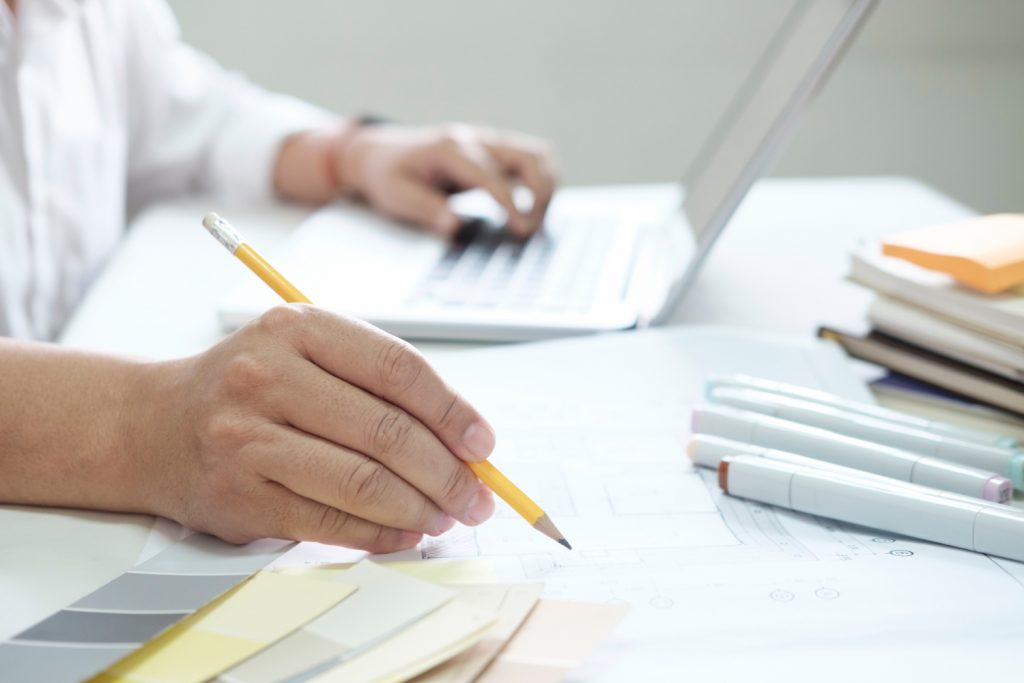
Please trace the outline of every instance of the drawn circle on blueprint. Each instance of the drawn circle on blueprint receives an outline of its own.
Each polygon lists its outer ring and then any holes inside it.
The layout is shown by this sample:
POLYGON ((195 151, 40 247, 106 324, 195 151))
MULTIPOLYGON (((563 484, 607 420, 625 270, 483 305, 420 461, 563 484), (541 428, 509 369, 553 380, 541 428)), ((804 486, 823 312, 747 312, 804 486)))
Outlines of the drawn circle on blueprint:
POLYGON ((652 598, 648 603, 653 607, 659 609, 671 609, 676 604, 672 598, 660 595, 652 598))
POLYGON ((895 549, 890 551, 889 550, 889 554, 897 557, 909 557, 914 555, 914 552, 910 550, 900 549, 895 549))
POLYGON ((783 602, 783 603, 792 601, 796 597, 793 592, 786 590, 778 589, 769 594, 772 600, 779 602, 783 602))
POLYGON ((840 596, 840 592, 832 588, 824 587, 820 587, 815 592, 815 596, 823 600, 834 600, 840 596))

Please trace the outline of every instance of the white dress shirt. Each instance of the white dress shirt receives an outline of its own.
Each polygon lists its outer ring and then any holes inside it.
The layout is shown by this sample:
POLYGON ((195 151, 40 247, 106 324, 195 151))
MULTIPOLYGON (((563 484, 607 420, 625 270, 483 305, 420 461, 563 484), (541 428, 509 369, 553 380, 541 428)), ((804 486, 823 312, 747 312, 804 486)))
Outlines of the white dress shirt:
POLYGON ((124 234, 126 217, 145 204, 171 195, 200 191, 241 199, 262 199, 272 194, 272 170, 280 142, 290 134, 331 121, 329 114, 292 98, 270 94, 225 71, 207 57, 182 43, 172 13, 163 0, 18 0, 16 17, 0 1, 0 335, 52 340, 124 234))

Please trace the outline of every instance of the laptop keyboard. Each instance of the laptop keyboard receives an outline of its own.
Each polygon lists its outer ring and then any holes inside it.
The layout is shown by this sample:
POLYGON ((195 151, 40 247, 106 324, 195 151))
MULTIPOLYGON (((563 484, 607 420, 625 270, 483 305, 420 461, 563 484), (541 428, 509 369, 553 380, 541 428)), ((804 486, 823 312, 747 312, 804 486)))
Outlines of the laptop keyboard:
POLYGON ((549 312, 586 312, 591 308, 607 252, 615 232, 616 222, 610 218, 599 216, 573 216, 559 222, 557 234, 544 230, 525 240, 514 238, 492 223, 475 220, 465 226, 442 257, 412 294, 408 302, 411 306, 438 306, 455 309, 468 307, 490 309, 534 310, 549 312))

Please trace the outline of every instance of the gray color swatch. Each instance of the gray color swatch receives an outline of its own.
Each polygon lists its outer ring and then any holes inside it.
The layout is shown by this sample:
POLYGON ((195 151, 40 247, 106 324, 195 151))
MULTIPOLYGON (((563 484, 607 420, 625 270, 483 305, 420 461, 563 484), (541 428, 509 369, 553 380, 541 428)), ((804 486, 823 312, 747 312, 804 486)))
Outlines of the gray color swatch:
POLYGON ((18 635, 15 640, 48 641, 75 643, 140 644, 186 616, 188 612, 172 614, 130 614, 95 612, 81 612, 62 610, 18 635))
POLYGON ((248 574, 202 575, 181 575, 141 574, 130 572, 118 577, 72 605, 74 609, 89 610, 104 610, 124 612, 192 612, 247 578, 248 574))
POLYGON ((108 666, 131 652, 135 647, 80 647, 27 645, 14 642, 0 643, 0 681, 15 683, 41 682, 52 683, 75 683, 103 670, 108 666))

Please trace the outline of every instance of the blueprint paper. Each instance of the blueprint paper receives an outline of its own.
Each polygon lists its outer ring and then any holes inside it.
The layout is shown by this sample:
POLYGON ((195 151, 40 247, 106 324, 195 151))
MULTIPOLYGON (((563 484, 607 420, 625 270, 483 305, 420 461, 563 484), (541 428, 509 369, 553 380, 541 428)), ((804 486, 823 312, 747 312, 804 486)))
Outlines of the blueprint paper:
POLYGON ((493 461, 549 512, 576 550, 561 550, 502 507, 494 520, 473 529, 462 527, 420 546, 424 557, 488 557, 496 562, 499 580, 544 581, 547 597, 628 602, 633 608, 611 639, 575 676, 580 680, 666 680, 666 671, 694 680, 822 680, 862 680, 866 676, 888 680, 959 680, 977 675, 981 661, 987 674, 1021 674, 1012 654, 1024 643, 1024 565, 722 496, 713 473, 694 471, 684 453, 690 406, 700 400, 704 374, 741 372, 820 388, 858 400, 872 400, 840 352, 825 343, 711 328, 679 328, 480 351, 442 357, 437 364, 442 374, 493 422, 499 439, 493 461))

